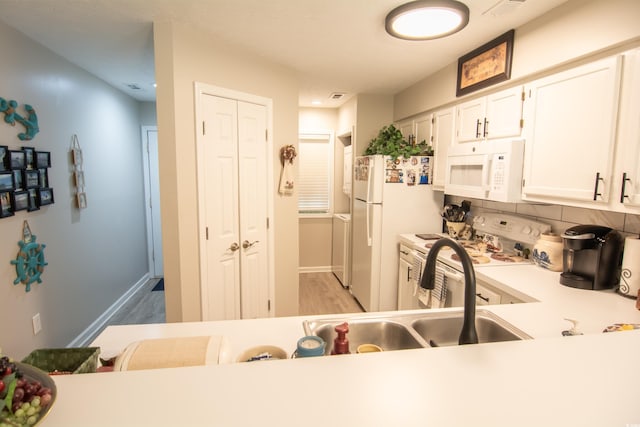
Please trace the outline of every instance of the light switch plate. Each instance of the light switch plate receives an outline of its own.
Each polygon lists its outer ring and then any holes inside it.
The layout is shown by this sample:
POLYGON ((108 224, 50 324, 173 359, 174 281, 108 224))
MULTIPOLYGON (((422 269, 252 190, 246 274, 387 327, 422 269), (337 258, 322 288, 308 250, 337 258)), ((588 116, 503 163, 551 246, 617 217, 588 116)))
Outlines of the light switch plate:
POLYGON ((33 330, 34 335, 37 335, 42 329, 41 321, 39 312, 38 314, 37 312, 32 318, 32 322, 33 330))

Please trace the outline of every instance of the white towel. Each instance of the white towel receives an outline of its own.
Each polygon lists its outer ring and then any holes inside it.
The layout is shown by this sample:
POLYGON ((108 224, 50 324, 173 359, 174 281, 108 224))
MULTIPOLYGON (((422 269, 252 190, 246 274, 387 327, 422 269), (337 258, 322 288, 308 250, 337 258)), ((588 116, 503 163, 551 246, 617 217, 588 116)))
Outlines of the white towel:
POLYGON ((436 282, 434 288, 431 292, 431 303, 430 308, 442 308, 445 306, 447 291, 446 281, 446 277, 436 275, 436 282))
POLYGON ((292 195, 294 190, 294 184, 292 168, 294 166, 290 162, 286 161, 281 171, 281 174, 279 186, 279 193, 282 195, 292 195))

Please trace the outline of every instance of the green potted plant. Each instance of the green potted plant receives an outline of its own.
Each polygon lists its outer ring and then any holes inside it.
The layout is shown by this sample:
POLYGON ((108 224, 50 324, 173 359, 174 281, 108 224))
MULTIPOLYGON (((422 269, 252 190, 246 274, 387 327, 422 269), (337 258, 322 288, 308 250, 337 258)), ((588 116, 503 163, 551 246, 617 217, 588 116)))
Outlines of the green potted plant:
POLYGON ((396 159, 399 157, 407 157, 420 155, 425 156, 433 156, 433 148, 428 144, 424 140, 418 143, 413 143, 405 140, 400 130, 392 124, 382 128, 379 132, 376 138, 372 139, 364 154, 367 155, 385 155, 390 156, 396 159))

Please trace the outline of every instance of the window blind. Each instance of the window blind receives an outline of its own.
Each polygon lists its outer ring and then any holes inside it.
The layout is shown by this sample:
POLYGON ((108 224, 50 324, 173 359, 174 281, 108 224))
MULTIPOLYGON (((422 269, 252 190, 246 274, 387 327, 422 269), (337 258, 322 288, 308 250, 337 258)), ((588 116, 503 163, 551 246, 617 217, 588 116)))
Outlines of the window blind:
POLYGON ((331 210, 330 199, 330 191, 331 179, 330 175, 331 167, 330 145, 329 140, 326 136, 324 137, 299 139, 299 156, 298 201, 299 213, 329 213, 331 210))

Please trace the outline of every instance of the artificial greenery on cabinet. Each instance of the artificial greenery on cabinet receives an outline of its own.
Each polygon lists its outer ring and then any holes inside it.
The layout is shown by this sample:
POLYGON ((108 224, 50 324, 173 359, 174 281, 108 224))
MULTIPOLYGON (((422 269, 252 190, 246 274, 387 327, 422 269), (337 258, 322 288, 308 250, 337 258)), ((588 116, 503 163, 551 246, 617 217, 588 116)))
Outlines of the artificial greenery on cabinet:
POLYGON ((407 141, 399 130, 392 124, 382 128, 379 132, 376 138, 372 139, 364 154, 367 155, 378 155, 378 154, 391 156, 395 159, 399 157, 422 156, 433 156, 433 148, 424 140, 418 143, 407 141))

